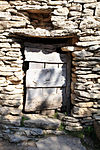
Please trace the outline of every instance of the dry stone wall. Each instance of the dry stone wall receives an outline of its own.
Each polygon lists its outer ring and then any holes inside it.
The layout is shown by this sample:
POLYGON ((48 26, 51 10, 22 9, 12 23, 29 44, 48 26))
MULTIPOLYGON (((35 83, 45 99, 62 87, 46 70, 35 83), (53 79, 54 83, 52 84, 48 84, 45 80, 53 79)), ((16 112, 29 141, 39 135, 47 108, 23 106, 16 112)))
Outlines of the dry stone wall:
MULTIPOLYGON (((65 118, 66 129, 70 130, 73 129, 80 129, 84 126, 93 124, 94 114, 100 113, 100 2, 96 0, 32 0, 16 0, 8 1, 4 0, 0 2, 0 122, 2 131, 0 134, 1 138, 4 134, 7 139, 11 134, 10 139, 14 141, 13 133, 16 133, 16 137, 19 137, 19 133, 18 131, 21 124, 23 113, 22 114, 23 104, 23 97, 24 93, 23 86, 23 79, 24 75, 23 68, 23 52, 24 50, 23 37, 40 37, 44 38, 49 37, 55 38, 59 37, 63 38, 68 37, 66 38, 72 37, 73 41, 71 45, 64 47, 62 47, 62 51, 69 51, 72 55, 72 63, 71 86, 71 102, 73 107, 71 113, 72 118, 65 118)), ((26 130, 26 127, 25 130, 30 137, 36 133, 40 135, 43 134, 41 130, 37 130, 29 129, 29 122, 26 130)), ((17 141, 21 139, 25 140, 23 128, 20 128, 23 138, 18 138, 17 141)), ((33 120, 35 119, 31 117, 31 125, 33 120)))

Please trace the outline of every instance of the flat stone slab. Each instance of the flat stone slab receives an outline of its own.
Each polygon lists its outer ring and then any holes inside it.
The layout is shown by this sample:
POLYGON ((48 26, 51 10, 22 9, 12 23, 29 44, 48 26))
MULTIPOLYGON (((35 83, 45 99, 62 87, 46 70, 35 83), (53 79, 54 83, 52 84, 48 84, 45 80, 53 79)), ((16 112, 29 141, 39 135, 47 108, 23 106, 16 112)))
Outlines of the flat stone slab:
POLYGON ((86 150, 86 149, 81 143, 80 139, 78 138, 73 137, 65 135, 61 135, 63 136, 55 136, 49 137, 45 139, 43 139, 36 143, 38 150, 86 150))
POLYGON ((32 116, 31 114, 31 118, 28 114, 29 118, 29 119, 24 121, 24 125, 25 127, 38 128, 45 129, 54 130, 58 128, 59 128, 59 127, 61 123, 61 121, 57 119, 49 118, 41 116, 43 117, 40 116, 42 115, 34 115, 32 116))
POLYGON ((14 150, 12 149, 17 150, 86 150, 86 149, 82 144, 79 138, 74 137, 67 135, 61 135, 59 136, 53 136, 42 139, 41 139, 37 142, 35 143, 34 141, 30 141, 24 142, 20 145, 21 144, 16 144, 10 143, 7 141, 0 139, 0 150, 14 150))

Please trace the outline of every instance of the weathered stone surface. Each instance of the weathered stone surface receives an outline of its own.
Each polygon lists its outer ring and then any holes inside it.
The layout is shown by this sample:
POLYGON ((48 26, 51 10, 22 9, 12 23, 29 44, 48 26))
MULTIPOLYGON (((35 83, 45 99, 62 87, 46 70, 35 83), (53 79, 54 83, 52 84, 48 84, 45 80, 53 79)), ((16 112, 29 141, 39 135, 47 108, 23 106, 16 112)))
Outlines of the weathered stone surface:
POLYGON ((80 96, 88 98, 99 99, 100 98, 100 94, 93 93, 89 93, 84 91, 75 90, 75 93, 80 96))
POLYGON ((84 103, 76 103, 75 105, 79 107, 85 108, 88 107, 86 108, 91 107, 93 106, 93 102, 86 102, 84 103))
POLYGON ((79 116, 80 117, 92 116, 92 112, 88 108, 80 108, 80 107, 76 107, 75 105, 73 109, 73 113, 74 113, 73 116, 75 116, 78 117, 79 116), (75 114, 75 115, 74 115, 75 114))
POLYGON ((74 2, 81 3, 89 3, 96 2, 96 0, 83 0, 85 1, 81 0, 74 0, 74 2))
POLYGON ((83 14, 81 12, 77 11, 70 11, 69 14, 71 17, 76 16, 81 16, 83 14))
POLYGON ((71 5, 70 10, 78 11, 82 11, 82 5, 80 4, 76 4, 72 3, 72 7, 71 5))
POLYGON ((0 123, 6 124, 9 125, 20 126, 21 117, 19 116, 5 115, 7 116, 0 116, 0 123))
POLYGON ((82 129, 82 127, 81 126, 77 127, 66 126, 65 129, 69 131, 81 131, 82 129))
POLYGON ((10 7, 10 4, 6 1, 0 1, 0 11, 4 11, 10 7))
POLYGON ((71 52, 75 50, 73 46, 65 46, 67 47, 62 47, 61 50, 66 52, 70 51, 68 52, 71 52))
MULTIPOLYGON (((19 107, 21 105, 21 101, 19 100, 2 100, 4 101, 0 101, 0 104, 3 106, 7 106, 12 107, 10 106, 19 107)), ((6 107, 5 109, 7 109, 6 107)), ((12 111, 12 110, 11 109, 11 111, 12 111)))
POLYGON ((21 112, 21 110, 17 108, 7 107, 7 104, 6 106, 2 106, 4 107, 0 106, 0 115, 9 115, 10 114, 15 115, 19 115, 21 112))
POLYGON ((84 8, 96 8, 96 4, 97 5, 95 2, 93 3, 84 4, 84 8))
POLYGON ((69 12, 68 8, 64 7, 65 8, 59 8, 55 10, 52 12, 54 15, 63 16, 67 16, 69 12))
POLYGON ((79 40, 82 41, 87 41, 85 42, 90 41, 99 41, 100 40, 100 36, 87 36, 83 37, 80 37, 79 40))
POLYGON ((57 129, 60 125, 61 122, 59 120, 55 119, 51 119, 46 117, 45 119, 43 116, 38 116, 40 117, 36 116, 39 118, 35 118, 34 116, 30 119, 29 117, 29 120, 25 120, 24 123, 25 127, 31 127, 29 126, 34 127, 36 127, 44 129, 57 129))
POLYGON ((81 29, 88 28, 96 28, 100 26, 100 22, 95 19, 94 17, 88 16, 87 15, 86 19, 85 19, 80 23, 80 27, 81 29))
POLYGON ((16 34, 24 36, 33 37, 38 37, 43 36, 41 37, 46 37, 50 36, 50 32, 48 30, 39 28, 36 28, 36 30, 34 29, 22 29, 24 30, 20 29, 19 30, 15 29, 11 29, 10 31, 12 34, 16 34))
MULTIPOLYGON (((29 1, 23 0, 18 1, 0 1, 0 43, 0 105, 1 123, 8 124, 13 126, 20 125, 20 118, 23 105, 23 97, 24 93, 23 84, 23 79, 24 75, 23 72, 24 48, 26 45, 24 45, 24 41, 29 40, 33 42, 38 40, 38 38, 54 38, 59 41, 58 37, 67 44, 63 46, 61 45, 53 48, 52 40, 48 39, 51 43, 51 49, 62 48, 62 53, 66 53, 68 51, 72 52, 72 63, 71 82, 72 80, 71 89, 71 102, 73 105, 73 111, 71 110, 72 117, 60 115, 59 118, 65 122, 66 122, 66 129, 71 130, 79 130, 82 128, 79 122, 81 121, 82 125, 86 126, 88 125, 92 125, 93 122, 92 115, 99 113, 100 105, 100 67, 100 3, 95 0, 77 0, 63 1, 33 0, 29 1), (80 117, 82 119, 75 119, 80 117), (35 39, 34 37, 39 37, 35 39)), ((12 141, 28 140, 31 136, 33 137, 35 132, 31 133, 31 131, 27 129, 17 129, 15 133, 13 129, 13 134, 10 134, 10 130, 12 130, 7 124, 7 130, 3 129, 3 134, 9 132, 9 138, 12 141)), ((46 118, 42 120, 42 116, 40 119, 40 122, 38 122, 39 118, 37 115, 35 119, 31 118, 29 121, 25 120, 27 125, 30 127, 32 122, 32 126, 37 126, 41 127, 43 123, 45 129, 51 128, 56 129, 59 125, 59 121, 56 123, 50 119, 46 118)), ((53 54, 51 63, 38 65, 30 63, 29 67, 32 69, 37 66, 37 68, 42 70, 44 66, 48 69, 53 66, 57 72, 57 64, 53 65, 52 63, 57 63, 57 59, 53 54)), ((62 96, 61 91, 59 94, 56 88, 55 92, 58 97, 53 97, 52 105, 55 101, 58 109, 58 98, 62 96)), ((46 99, 51 99, 50 93, 44 89, 42 91, 47 96, 46 99)), ((45 43, 44 45, 46 50, 43 54, 47 57, 47 51, 48 45, 45 43)), ((39 63, 41 58, 45 62, 42 54, 38 52, 39 56, 39 63)), ((42 49, 40 43, 37 47, 37 49, 42 49)), ((59 65, 59 69, 63 68, 62 67, 62 61, 59 65)), ((35 61, 36 56, 30 60, 35 61)), ((61 80, 60 86, 63 84, 61 80)), ((31 48, 31 44, 27 44, 30 46, 31 48)), ((64 69, 66 66, 64 63, 64 69)), ((97 116, 98 124, 99 121, 97 116)), ((35 50, 36 53, 36 47, 35 50)))
POLYGON ((88 16, 86 15, 90 16, 93 16, 94 10, 90 9, 84 9, 84 11, 82 12, 84 12, 83 16, 88 16))
POLYGON ((96 10, 95 15, 98 17, 100 17, 100 1, 96 7, 96 10))
POLYGON ((76 122, 78 123, 65 122, 64 125, 71 127, 80 127, 80 123, 76 122))
POLYGON ((72 52, 72 56, 75 57, 75 56, 79 56, 80 58, 89 57, 93 56, 93 53, 83 50, 82 51, 78 51, 72 52))

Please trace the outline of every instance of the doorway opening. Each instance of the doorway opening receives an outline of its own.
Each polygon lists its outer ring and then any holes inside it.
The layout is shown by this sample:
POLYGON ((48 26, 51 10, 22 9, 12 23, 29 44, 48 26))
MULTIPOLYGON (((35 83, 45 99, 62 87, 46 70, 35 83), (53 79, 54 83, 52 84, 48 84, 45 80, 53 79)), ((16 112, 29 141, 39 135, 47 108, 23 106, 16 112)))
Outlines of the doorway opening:
POLYGON ((70 52, 63 52, 61 49, 62 47, 70 45, 71 41, 71 39, 49 39, 35 38, 34 40, 25 42, 24 44, 25 48, 24 53, 25 58, 24 63, 25 78, 24 87, 25 91, 24 92, 24 103, 23 112, 26 113, 40 113, 44 111, 53 111, 51 110, 57 111, 66 112, 69 114, 71 110, 70 107, 70 96, 71 68, 71 56, 70 52))

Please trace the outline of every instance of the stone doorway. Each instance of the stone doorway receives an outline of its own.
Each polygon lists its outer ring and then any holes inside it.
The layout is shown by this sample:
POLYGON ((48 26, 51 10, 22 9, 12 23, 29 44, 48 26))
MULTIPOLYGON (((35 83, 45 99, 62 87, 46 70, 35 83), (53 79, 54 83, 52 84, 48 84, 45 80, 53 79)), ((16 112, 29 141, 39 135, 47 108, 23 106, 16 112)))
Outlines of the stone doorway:
POLYGON ((67 44, 60 41, 60 39, 58 40, 51 40, 47 42, 41 42, 41 40, 38 42, 27 42, 23 45, 25 45, 25 49, 24 53, 25 57, 25 87, 24 106, 24 112, 29 113, 39 113, 45 111, 53 111, 57 110, 64 111, 69 113, 70 111, 70 82, 71 62, 71 57, 70 53, 61 51, 61 47, 65 46, 67 44), (49 42, 52 41, 51 43, 49 42))

